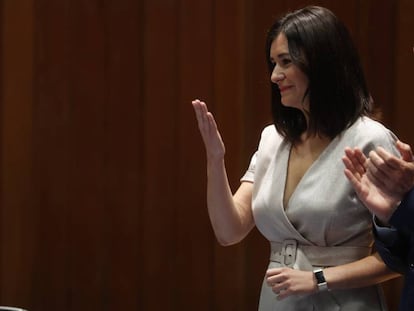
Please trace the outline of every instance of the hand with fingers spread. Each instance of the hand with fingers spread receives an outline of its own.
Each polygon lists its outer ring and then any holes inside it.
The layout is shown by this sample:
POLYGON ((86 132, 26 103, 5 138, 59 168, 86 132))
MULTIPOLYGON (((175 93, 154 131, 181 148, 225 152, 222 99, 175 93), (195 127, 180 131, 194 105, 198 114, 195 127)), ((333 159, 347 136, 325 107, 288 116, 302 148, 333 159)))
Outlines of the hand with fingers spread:
POLYGON ((402 199, 405 193, 414 187, 414 163, 411 148, 407 145, 398 140, 396 145, 401 154, 401 158, 396 157, 379 146, 375 151, 370 151, 368 159, 357 147, 356 149, 346 148, 343 160, 346 168, 345 174, 352 184, 358 196, 361 200, 382 222, 387 223, 393 213, 402 199))
POLYGON ((206 103, 197 99, 192 101, 193 108, 194 108, 200 132, 206 149, 207 159, 212 160, 216 159, 220 160, 224 157, 225 151, 225 147, 220 134, 218 130, 217 125, 213 116, 208 110, 206 103))

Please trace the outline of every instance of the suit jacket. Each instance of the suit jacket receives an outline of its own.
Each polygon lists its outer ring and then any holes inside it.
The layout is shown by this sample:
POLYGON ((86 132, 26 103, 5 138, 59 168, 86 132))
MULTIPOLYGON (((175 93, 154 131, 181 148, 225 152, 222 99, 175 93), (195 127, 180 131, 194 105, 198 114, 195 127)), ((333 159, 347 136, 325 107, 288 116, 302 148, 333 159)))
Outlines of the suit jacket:
POLYGON ((381 227, 374 221, 374 232, 376 239, 376 247, 381 256, 386 264, 393 270, 404 274, 404 285, 399 308, 400 311, 414 311, 414 189, 412 189, 404 198, 399 206, 392 216, 390 220, 391 227, 381 227))

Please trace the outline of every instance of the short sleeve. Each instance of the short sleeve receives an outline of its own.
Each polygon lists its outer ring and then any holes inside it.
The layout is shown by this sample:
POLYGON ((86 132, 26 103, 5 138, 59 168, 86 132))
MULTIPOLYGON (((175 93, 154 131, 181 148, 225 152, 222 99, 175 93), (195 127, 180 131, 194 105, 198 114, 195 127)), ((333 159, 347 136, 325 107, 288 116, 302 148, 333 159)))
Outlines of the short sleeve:
POLYGON ((254 182, 254 176, 256 164, 257 156, 257 152, 255 152, 251 158, 249 166, 247 170, 243 176, 240 180, 242 182, 254 182))

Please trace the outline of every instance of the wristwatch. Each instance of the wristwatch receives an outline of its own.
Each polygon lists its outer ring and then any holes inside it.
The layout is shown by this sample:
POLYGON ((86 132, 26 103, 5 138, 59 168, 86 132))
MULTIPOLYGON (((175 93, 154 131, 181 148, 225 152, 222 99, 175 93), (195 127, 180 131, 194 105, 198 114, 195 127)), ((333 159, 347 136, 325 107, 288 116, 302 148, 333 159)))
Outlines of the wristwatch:
POLYGON ((315 278, 317 282, 318 290, 321 291, 325 291, 329 290, 328 287, 328 285, 326 281, 324 276, 323 269, 319 268, 313 271, 315 278))

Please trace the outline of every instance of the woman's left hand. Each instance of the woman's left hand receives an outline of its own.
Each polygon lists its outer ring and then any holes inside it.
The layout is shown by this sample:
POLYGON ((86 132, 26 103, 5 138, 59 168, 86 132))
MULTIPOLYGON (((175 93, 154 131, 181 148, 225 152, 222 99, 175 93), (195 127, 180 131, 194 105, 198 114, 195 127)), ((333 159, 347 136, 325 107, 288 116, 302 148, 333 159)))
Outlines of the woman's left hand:
POLYGON ((317 291, 317 285, 312 271, 303 271, 285 267, 275 268, 269 269, 266 273, 266 280, 267 284, 271 287, 273 292, 276 294, 278 299, 280 300, 292 295, 305 294, 313 293, 317 291))

